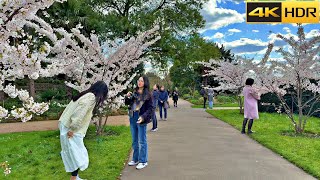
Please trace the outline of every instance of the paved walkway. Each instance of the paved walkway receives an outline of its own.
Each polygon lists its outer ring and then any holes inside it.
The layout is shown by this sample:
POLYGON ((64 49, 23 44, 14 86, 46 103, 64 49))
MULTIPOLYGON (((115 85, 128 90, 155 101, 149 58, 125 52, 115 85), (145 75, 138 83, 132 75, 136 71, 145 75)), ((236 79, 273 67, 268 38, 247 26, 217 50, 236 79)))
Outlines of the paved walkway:
POLYGON ((148 132, 149 152, 149 164, 147 168, 139 171, 132 167, 126 166, 122 173, 121 180, 214 180, 304 180, 315 179, 310 176, 278 155, 247 137, 229 125, 209 115, 202 109, 192 109, 189 103, 179 99, 179 108, 170 108, 168 121, 159 121, 159 131, 155 133, 148 132))
MULTIPOLYGON (((0 123, 0 134, 17 132, 21 132, 38 131, 57 130, 58 128, 58 120, 51 120, 49 121, 33 121, 24 123, 20 122, 14 123, 0 123)), ((124 116, 111 116, 108 118, 107 125, 129 125, 129 123, 128 116, 126 115, 124 116)))

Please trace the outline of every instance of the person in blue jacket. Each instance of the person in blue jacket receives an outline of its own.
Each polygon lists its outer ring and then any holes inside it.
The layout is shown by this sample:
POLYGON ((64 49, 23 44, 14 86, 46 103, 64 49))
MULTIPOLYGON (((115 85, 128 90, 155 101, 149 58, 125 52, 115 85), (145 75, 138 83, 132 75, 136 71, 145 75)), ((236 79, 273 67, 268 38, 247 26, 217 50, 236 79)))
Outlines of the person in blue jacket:
POLYGON ((130 128, 132 136, 133 159, 127 164, 130 166, 135 166, 136 164, 136 169, 140 170, 144 168, 148 165, 148 149, 147 138, 146 134, 147 124, 151 122, 152 117, 154 113, 153 99, 150 90, 148 77, 144 76, 138 79, 137 86, 134 93, 128 92, 125 99, 125 104, 128 105, 129 110, 130 128))
POLYGON ((167 109, 169 105, 168 102, 168 92, 166 91, 164 86, 161 86, 160 92, 159 95, 159 103, 158 101, 160 115, 160 119, 163 120, 162 111, 163 108, 164 110, 164 119, 166 122, 167 118, 167 109))
MULTIPOLYGON (((153 103, 154 109, 156 109, 158 105, 159 93, 159 88, 160 88, 158 84, 155 84, 153 87, 153 94, 152 92, 153 98, 153 103)), ((156 113, 155 111, 152 117, 152 120, 153 126, 151 130, 151 132, 156 132, 158 129, 157 124, 157 120, 156 113)))

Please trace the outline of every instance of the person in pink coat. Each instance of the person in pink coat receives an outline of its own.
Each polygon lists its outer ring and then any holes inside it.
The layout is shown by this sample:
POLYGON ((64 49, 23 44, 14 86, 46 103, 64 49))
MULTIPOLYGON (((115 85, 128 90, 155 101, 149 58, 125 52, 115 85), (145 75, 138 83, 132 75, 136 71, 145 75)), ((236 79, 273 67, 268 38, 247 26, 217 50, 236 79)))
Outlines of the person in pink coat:
POLYGON ((258 100, 260 100, 260 95, 259 97, 258 92, 256 92, 252 86, 254 84, 254 80, 250 78, 249 77, 246 81, 246 85, 243 90, 244 100, 244 119, 241 133, 244 134, 245 134, 246 125, 249 119, 248 130, 248 134, 254 133, 251 130, 253 124, 253 120, 259 118, 258 111, 258 100))

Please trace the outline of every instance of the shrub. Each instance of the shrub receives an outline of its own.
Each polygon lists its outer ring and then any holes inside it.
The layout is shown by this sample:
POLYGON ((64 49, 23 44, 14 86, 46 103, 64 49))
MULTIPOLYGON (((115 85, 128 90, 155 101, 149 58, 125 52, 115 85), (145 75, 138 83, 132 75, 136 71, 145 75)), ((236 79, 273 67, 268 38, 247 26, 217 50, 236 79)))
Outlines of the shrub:
POLYGON ((186 100, 187 100, 192 98, 193 97, 189 94, 185 94, 181 97, 186 100))
POLYGON ((60 89, 60 88, 58 89, 49 89, 39 93, 39 97, 40 99, 38 100, 42 101, 46 101, 45 102, 49 101, 53 99, 58 100, 66 100, 67 98, 67 94, 65 89, 60 89))
POLYGON ((9 110, 11 110, 13 106, 18 107, 22 107, 22 102, 17 98, 12 99, 14 98, 8 98, 2 102, 3 104, 1 105, 5 106, 3 107, 9 110))
POLYGON ((215 99, 219 102, 218 103, 226 104, 227 103, 237 103, 237 99, 233 96, 226 96, 220 95, 222 96, 219 95, 215 97, 217 98, 215 99))

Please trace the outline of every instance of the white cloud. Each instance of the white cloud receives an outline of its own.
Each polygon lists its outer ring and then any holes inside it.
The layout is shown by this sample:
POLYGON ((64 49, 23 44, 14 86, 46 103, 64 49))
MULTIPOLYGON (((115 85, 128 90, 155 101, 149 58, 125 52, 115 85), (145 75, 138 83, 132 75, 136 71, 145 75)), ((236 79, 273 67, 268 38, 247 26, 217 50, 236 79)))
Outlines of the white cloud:
POLYGON ((258 33, 260 31, 258 30, 252 30, 252 32, 258 33))
POLYGON ((287 33, 291 33, 291 31, 289 27, 284 27, 283 30, 287 33))
POLYGON ((254 57, 263 57, 260 55, 264 55, 266 53, 267 47, 260 50, 251 52, 239 52, 238 55, 246 55, 244 56, 250 55, 254 57))
POLYGON ((259 39, 241 38, 239 39, 234 41, 228 42, 222 42, 222 43, 227 49, 231 49, 232 52, 236 54, 261 54, 266 48, 268 44, 268 42, 263 42, 263 41, 259 39))
POLYGON ((269 44, 266 42, 264 42, 259 39, 242 38, 241 38, 239 40, 231 41, 233 42, 228 42, 224 45, 227 45, 225 46, 231 48, 240 46, 249 45, 263 46, 267 46, 269 44))
POLYGON ((203 38, 206 40, 221 39, 225 37, 226 36, 222 33, 218 32, 216 33, 212 36, 204 36, 203 38))
POLYGON ((220 39, 224 37, 224 34, 223 34, 219 32, 215 33, 215 35, 214 33, 213 38, 218 39, 220 39))
POLYGON ((236 33, 243 32, 241 30, 233 28, 234 29, 229 29, 228 32, 236 33))
POLYGON ((203 38, 206 40, 212 40, 213 38, 213 36, 204 36, 203 38))
MULTIPOLYGON (((241 14, 235 10, 222 8, 218 8, 217 5, 217 1, 213 0, 209 0, 206 4, 205 2, 203 9, 202 8, 201 13, 204 18, 206 22, 205 27, 204 29, 200 30, 200 33, 204 32, 207 30, 216 30, 223 27, 227 26, 231 24, 240 23, 245 22, 245 13, 241 14)), ((222 1, 218 1, 218 3, 220 2, 222 1)))
POLYGON ((310 31, 311 32, 306 33, 306 37, 307 39, 312 38, 318 36, 320 36, 320 32, 319 29, 314 29, 310 31))

